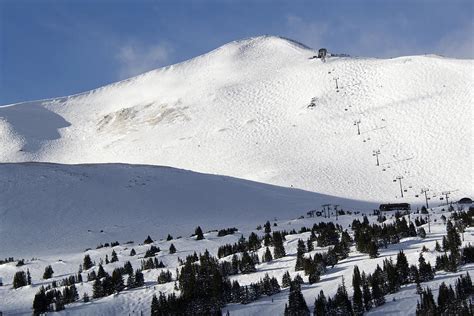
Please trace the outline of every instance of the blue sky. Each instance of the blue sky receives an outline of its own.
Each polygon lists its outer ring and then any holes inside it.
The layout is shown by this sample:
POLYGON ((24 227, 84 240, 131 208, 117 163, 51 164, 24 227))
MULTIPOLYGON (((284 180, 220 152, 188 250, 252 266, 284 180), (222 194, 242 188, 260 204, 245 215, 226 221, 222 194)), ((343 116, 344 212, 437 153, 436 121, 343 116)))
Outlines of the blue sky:
POLYGON ((279 35, 294 39, 314 48, 327 47, 330 51, 360 56, 387 57, 431 53, 460 58, 474 58, 474 0, 413 0, 399 1, 389 0, 277 1, 261 0, 249 1, 223 0, 219 1, 195 0, 139 1, 85 0, 0 0, 0 104, 68 95, 85 91, 159 67, 188 59, 211 50, 232 40, 264 34, 279 35))

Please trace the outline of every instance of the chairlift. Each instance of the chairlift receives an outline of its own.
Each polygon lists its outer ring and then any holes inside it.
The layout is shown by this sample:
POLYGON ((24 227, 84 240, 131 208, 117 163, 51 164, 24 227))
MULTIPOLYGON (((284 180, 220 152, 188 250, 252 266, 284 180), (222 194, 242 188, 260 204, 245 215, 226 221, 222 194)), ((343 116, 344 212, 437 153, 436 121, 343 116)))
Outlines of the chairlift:
POLYGON ((383 167, 382 171, 386 171, 385 167, 384 169, 383 167))
POLYGON ((393 180, 393 182, 396 182, 398 180, 393 180))
POLYGON ((416 195, 414 196, 418 198, 419 196, 420 195, 416 195))
POLYGON ((405 192, 407 192, 407 189, 402 190, 405 192))
POLYGON ((440 200, 444 200, 444 198, 442 197, 440 197, 440 200))

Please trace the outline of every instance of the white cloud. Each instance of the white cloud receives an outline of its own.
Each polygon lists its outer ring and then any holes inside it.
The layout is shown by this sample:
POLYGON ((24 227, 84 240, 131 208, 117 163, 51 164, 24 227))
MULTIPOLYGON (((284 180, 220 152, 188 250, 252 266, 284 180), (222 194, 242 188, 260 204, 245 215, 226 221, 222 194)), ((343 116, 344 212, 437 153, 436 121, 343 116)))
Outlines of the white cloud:
POLYGON ((161 43, 152 45, 145 45, 134 42, 129 42, 118 47, 118 51, 116 58, 119 64, 119 69, 118 74, 121 79, 128 78, 165 65, 170 61, 170 56, 173 51, 172 47, 165 43, 161 43))

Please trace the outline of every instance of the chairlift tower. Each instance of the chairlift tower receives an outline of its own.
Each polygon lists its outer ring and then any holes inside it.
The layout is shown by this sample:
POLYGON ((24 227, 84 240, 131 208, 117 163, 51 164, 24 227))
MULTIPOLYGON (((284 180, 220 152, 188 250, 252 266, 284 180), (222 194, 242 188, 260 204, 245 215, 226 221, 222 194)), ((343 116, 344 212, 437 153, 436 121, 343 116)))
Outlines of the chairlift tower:
POLYGON ((380 150, 378 149, 373 151, 373 156, 377 157, 376 158, 376 166, 377 166, 381 165, 379 163, 379 157, 378 157, 380 154, 380 150))
POLYGON ((332 204, 324 204, 323 206, 322 204, 323 210, 325 213, 325 218, 329 217, 330 219, 330 213, 329 206, 332 204), (327 207, 327 212, 326 210, 327 207))
POLYGON ((393 182, 395 182, 399 181, 401 195, 402 199, 404 197, 403 192, 402 182, 403 176, 397 176, 396 179, 393 180, 393 182))
POLYGON ((427 193, 429 190, 428 188, 424 188, 420 191, 422 192, 420 193, 425 195, 426 206, 427 210, 429 208, 428 201, 430 199, 427 194, 427 193))
POLYGON ((359 126, 361 122, 361 120, 359 119, 354 121, 354 126, 357 126, 358 135, 360 135, 360 126, 359 126))

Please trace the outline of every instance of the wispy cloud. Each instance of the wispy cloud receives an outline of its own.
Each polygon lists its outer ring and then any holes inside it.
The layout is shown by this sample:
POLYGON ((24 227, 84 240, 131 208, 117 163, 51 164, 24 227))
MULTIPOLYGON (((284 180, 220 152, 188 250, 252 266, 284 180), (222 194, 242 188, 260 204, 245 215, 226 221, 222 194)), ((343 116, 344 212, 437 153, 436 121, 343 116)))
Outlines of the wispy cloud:
POLYGON ((119 78, 122 79, 134 76, 145 72, 165 65, 170 61, 170 57, 174 49, 168 43, 160 43, 151 45, 147 45, 135 42, 128 42, 119 46, 116 56, 119 65, 118 74, 119 78))

